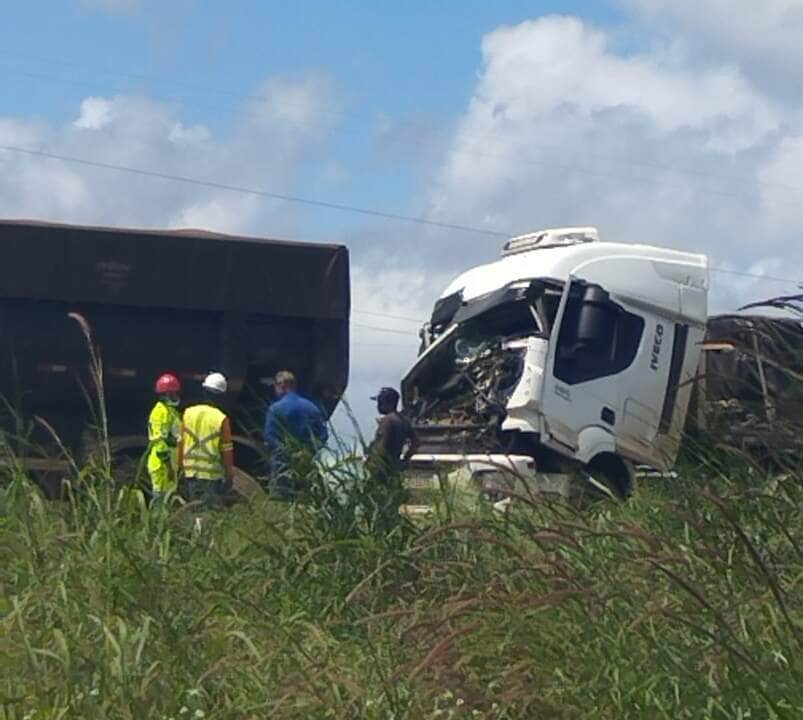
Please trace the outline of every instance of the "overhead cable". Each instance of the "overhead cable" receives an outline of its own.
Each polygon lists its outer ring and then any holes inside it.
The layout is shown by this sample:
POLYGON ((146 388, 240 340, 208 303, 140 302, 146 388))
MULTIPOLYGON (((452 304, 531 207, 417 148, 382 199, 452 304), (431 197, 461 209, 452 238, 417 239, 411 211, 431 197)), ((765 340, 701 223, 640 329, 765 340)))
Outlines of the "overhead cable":
MULTIPOLYGON (((405 222, 497 238, 512 238, 516 233, 456 223, 436 221, 424 217, 395 213, 369 208, 275 192, 267 190, 247 187, 150 170, 55 153, 33 148, 2 144, 0 149, 8 152, 54 160, 96 168, 139 175, 169 181, 177 182, 232 192, 245 194, 328 209, 405 222)), ((710 265, 709 271, 748 277, 800 286, 801 280, 735 270, 710 265)))

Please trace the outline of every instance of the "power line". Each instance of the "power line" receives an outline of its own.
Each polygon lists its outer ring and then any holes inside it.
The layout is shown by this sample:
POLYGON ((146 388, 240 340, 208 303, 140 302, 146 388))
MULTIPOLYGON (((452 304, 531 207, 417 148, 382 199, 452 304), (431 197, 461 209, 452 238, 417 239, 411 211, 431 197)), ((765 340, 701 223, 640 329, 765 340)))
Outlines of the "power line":
POLYGON ((803 281, 799 280, 795 280, 788 278, 783 278, 764 274, 752 273, 744 271, 739 271, 728 269, 721 267, 713 266, 708 269, 713 272, 760 279, 788 284, 794 284, 798 286, 802 285, 803 281))
POLYGON ((391 328, 386 328, 365 324, 352 322, 351 325, 354 327, 380 332, 403 335, 409 337, 414 337, 411 331, 391 328))
MULTIPOLYGON (((211 94, 231 98, 238 101, 269 101, 274 99, 268 95, 257 92, 244 92, 223 88, 200 85, 182 80, 153 74, 125 72, 118 70, 109 70, 75 62, 5 51, 0 51, 0 57, 11 58, 15 57, 61 68, 67 67, 92 71, 106 76, 173 86, 194 93, 201 94, 206 97, 211 94)), ((78 85, 91 85, 96 88, 104 87, 101 82, 88 81, 77 81, 59 76, 40 72, 33 72, 17 68, 5 66, 4 70, 32 78, 78 85)), ((341 118, 341 114, 322 108, 321 113, 334 119, 341 118)), ((283 101, 283 105, 301 107, 301 105, 283 101)), ((176 101, 176 97, 164 99, 176 101)), ((212 107, 222 108, 221 104, 212 107)))
MULTIPOLYGON (((195 93, 202 93, 205 97, 212 94, 233 98, 239 101, 271 101, 275 99, 260 93, 239 92, 234 90, 204 86, 182 80, 151 74, 135 73, 99 69, 93 66, 20 53, 11 53, 4 51, 0 56, 25 58, 40 63, 96 71, 103 75, 170 85, 195 93)), ((584 151, 584 156, 604 160, 614 164, 660 170, 711 180, 719 180, 720 176, 694 168, 681 167, 645 160, 624 160, 591 152, 584 151)), ((33 79, 87 87, 117 93, 127 91, 90 80, 76 80, 56 75, 6 66, 1 70, 33 79)), ((554 167, 593 176, 617 179, 623 179, 621 175, 591 169, 587 167, 580 168, 573 164, 561 164, 554 161, 517 156, 515 161, 519 164, 554 167)), ((755 186, 782 189, 803 194, 803 187, 786 184, 750 179, 750 184, 755 186)), ((451 152, 490 158, 503 158, 502 153, 466 148, 458 150, 452 148, 451 152)), ((707 188, 697 192, 729 198, 740 199, 742 195, 732 192, 707 188)), ((231 110, 231 106, 209 103, 206 99, 201 103, 194 99, 189 104, 199 107, 231 110)), ((282 117, 282 122, 300 127, 320 129, 317 125, 282 117)), ((175 102, 179 100, 186 104, 186 99, 148 93, 149 97, 165 102, 175 102)), ((674 185, 661 178, 636 178, 640 180, 678 188, 686 186, 674 185)), ((485 144, 494 141, 494 137, 481 137, 469 134, 461 136, 485 144)), ((342 114, 323 110, 323 114, 328 115, 333 119, 341 119, 342 114)), ((293 107, 294 103, 283 100, 281 105, 293 107)), ((742 180, 738 183, 746 186, 749 182, 742 180)))
MULTIPOLYGON (((710 271, 771 281, 787 284, 795 284, 799 286, 803 286, 803 282, 767 275, 738 271, 715 267, 709 267, 710 271)), ((421 324, 424 320, 370 311, 365 311, 354 309, 353 312, 363 314, 399 320, 407 320, 421 324)), ((413 335, 403 330, 383 328, 381 327, 357 323, 352 323, 352 325, 364 329, 402 334, 409 334, 412 338, 413 335)), ((403 345, 394 345, 394 347, 407 347, 403 345)), ((641 297, 645 300, 650 299, 641 297)))
POLYGON ((339 203, 319 200, 254 188, 245 187, 138 168, 97 161, 11 145, 0 145, 0 150, 61 161, 95 168, 111 170, 221 190, 269 198, 283 201, 398 221, 494 237, 509 238, 510 233, 427 219, 422 217, 393 213, 339 203))
MULTIPOLYGON (((92 160, 12 145, 0 145, 0 150, 96 168, 128 173, 148 177, 239 193, 334 210, 446 229, 497 238, 507 239, 515 235, 513 231, 506 232, 461 224, 435 221, 423 217, 394 213, 368 208, 286 194, 172 174, 92 160)), ((710 266, 708 271, 736 275, 800 286, 800 280, 710 266)))
MULTIPOLYGON (((403 316, 373 311, 354 309, 355 313, 404 321, 419 323, 424 322, 418 318, 414 318, 407 316, 403 316)), ((377 328, 373 326, 365 325, 358 325, 361 327, 368 329, 374 329, 382 331, 389 331, 385 328, 377 328)), ((1 146, 3 150, 9 148, 1 146)), ((404 331, 396 331, 400 333, 404 331)))
MULTIPOLYGON (((601 171, 587 166, 581 167, 576 163, 561 163, 551 159, 539 159, 517 155, 515 163, 542 167, 555 168, 592 177, 628 181, 634 179, 667 187, 686 189, 685 185, 674 183, 664 178, 648 177, 634 178, 615 173, 609 170, 601 171)), ((196 92, 210 93, 229 96, 241 100, 270 101, 274 99, 258 93, 240 93, 235 91, 204 87, 172 79, 160 79, 159 76, 109 71, 100 71, 104 74, 153 82, 164 82, 196 92)), ((692 168, 682 168, 657 162, 626 160, 584 151, 584 156, 604 160, 612 164, 661 170, 704 179, 719 180, 716 175, 692 168)), ((122 93, 127 91, 94 82, 77 80, 44 73, 6 67, 0 69, 33 79, 101 89, 105 92, 122 93)), ((506 155, 486 149, 453 148, 449 151, 454 154, 489 158, 504 159, 506 155)), ((696 190, 700 194, 740 200, 747 195, 709 188, 696 190)), ((803 188, 782 183, 770 183, 765 181, 751 180, 749 184, 761 187, 778 188, 803 194, 803 188)), ((318 124, 282 117, 280 123, 318 131, 322 130, 318 124)), ((148 97, 167 103, 180 102, 187 105, 186 99, 156 95, 148 91, 148 97)), ((194 100, 189 104, 199 107, 232 110, 228 106, 194 100)), ((472 135, 461 136, 485 144, 492 142, 497 138, 472 135)), ((63 65, 57 61, 40 58, 39 62, 63 65)), ((781 197, 769 197, 770 202, 784 201, 781 197)), ((364 133, 351 130, 351 134, 362 138, 364 133)), ((282 105, 291 107, 295 104, 282 100, 282 105)), ((343 116, 329 113, 334 120, 343 116)), ((69 63, 65 64, 81 68, 79 64, 69 63)), ((748 182, 741 180, 738 184, 746 186, 748 182)), ((506 179, 513 180, 508 176, 499 176, 506 179)), ((557 192, 559 188, 552 188, 557 192)))
POLYGON ((354 309, 354 312, 361 314, 405 321, 411 322, 419 324, 425 322, 423 319, 380 312, 363 310, 354 309))

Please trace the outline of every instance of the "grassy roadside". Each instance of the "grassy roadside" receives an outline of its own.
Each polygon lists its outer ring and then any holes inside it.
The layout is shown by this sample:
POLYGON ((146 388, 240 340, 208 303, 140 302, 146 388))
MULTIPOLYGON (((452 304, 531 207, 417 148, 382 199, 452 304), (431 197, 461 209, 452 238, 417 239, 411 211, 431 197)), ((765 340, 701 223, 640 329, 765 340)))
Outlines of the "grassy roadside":
POLYGON ((522 506, 504 518, 481 511, 462 514, 452 507, 418 525, 405 524, 388 533, 305 507, 287 508, 263 500, 209 515, 201 535, 194 532, 188 510, 149 511, 136 493, 121 491, 90 471, 68 503, 47 503, 19 471, 4 479, 0 494, 0 718, 21 718, 790 718, 803 717, 803 564, 801 560, 801 487, 797 478, 765 479, 738 469, 716 470, 699 463, 671 488, 642 487, 630 502, 580 513, 561 505, 522 506))

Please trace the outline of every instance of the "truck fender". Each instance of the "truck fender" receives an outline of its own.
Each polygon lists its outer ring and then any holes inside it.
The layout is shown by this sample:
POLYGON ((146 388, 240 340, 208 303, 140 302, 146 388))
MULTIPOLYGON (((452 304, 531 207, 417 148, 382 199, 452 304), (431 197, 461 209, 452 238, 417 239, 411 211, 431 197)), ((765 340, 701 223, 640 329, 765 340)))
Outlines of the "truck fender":
POLYGON ((575 455, 576 459, 584 464, 588 464, 594 457, 603 453, 608 453, 615 454, 615 440, 612 434, 603 428, 596 426, 590 426, 585 428, 578 434, 577 443, 577 449, 575 455))

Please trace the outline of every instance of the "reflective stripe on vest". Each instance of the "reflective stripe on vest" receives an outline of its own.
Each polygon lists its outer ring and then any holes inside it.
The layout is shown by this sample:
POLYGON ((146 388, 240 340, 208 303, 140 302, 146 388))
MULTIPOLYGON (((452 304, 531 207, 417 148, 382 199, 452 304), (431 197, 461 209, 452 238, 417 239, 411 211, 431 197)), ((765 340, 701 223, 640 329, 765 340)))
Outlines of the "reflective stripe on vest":
POLYGON ((226 417, 222 411, 210 405, 197 405, 186 409, 183 419, 183 468, 185 477, 209 480, 218 480, 226 477, 221 455, 221 436, 222 424, 226 417))

